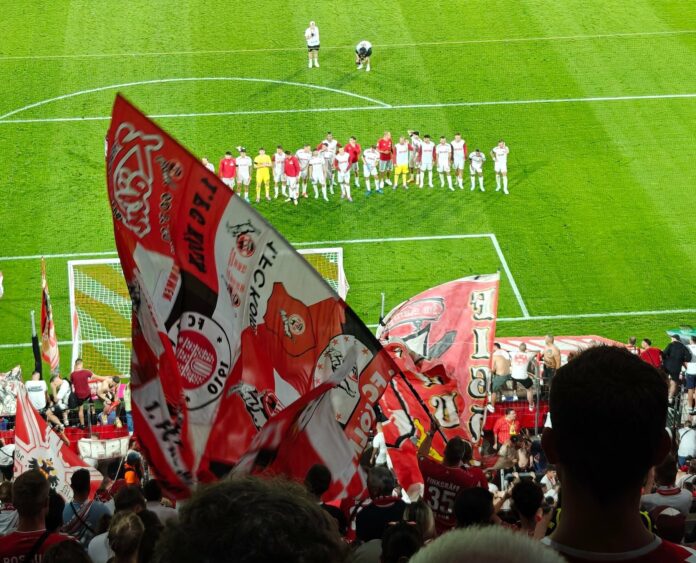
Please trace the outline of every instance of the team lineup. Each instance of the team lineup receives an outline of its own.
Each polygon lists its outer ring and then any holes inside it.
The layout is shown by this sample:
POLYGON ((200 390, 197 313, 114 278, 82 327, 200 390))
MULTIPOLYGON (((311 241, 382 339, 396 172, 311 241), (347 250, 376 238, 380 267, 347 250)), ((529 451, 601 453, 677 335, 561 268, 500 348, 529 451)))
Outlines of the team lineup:
MULTIPOLYGON (((309 143, 293 153, 279 145, 271 156, 263 148, 259 148, 257 155, 252 159, 243 146, 236 147, 239 155, 235 157, 229 150, 220 161, 217 172, 223 183, 248 201, 253 169, 255 172, 255 201, 259 204, 263 192, 267 201, 271 201, 271 178, 273 182, 274 199, 281 197, 297 206, 299 198, 309 198, 308 189, 311 184, 315 200, 321 196, 326 202, 335 193, 334 188, 340 187, 340 198, 352 202, 351 175, 355 188, 360 188, 360 176, 365 180, 365 195, 383 194, 385 186, 391 186, 394 191, 400 186, 408 191, 410 183, 419 188, 434 188, 433 171, 438 172, 440 187, 455 191, 452 172, 457 186, 463 190, 465 163, 469 162, 470 190, 475 192, 477 183, 480 191, 485 192, 483 171, 487 156, 477 148, 468 154, 466 142, 458 132, 450 142, 442 135, 437 145, 428 134, 421 137, 418 131, 408 131, 408 136, 401 136, 395 144, 388 130, 377 142, 364 150, 353 136, 344 146, 334 138, 331 132, 313 150, 309 143)), ((508 195, 507 159, 509 148, 502 139, 490 152, 496 179, 496 190, 508 195)), ((216 167, 204 156, 202 162, 214 174, 216 167)))

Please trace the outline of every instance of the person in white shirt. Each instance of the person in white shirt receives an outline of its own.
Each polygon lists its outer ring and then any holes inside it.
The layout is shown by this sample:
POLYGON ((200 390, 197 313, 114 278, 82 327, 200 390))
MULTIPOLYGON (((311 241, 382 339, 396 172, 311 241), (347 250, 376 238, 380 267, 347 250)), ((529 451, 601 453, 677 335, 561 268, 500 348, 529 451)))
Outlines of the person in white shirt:
POLYGON ((501 175, 503 182, 503 193, 508 195, 507 160, 509 152, 509 147, 507 147, 504 141, 500 140, 497 146, 494 147, 491 151, 491 156, 494 162, 494 167, 496 175, 496 184, 497 186, 496 191, 500 191, 501 187, 501 175))
POLYGON ((483 173, 483 165, 486 160, 485 155, 478 148, 469 155, 470 165, 471 191, 475 191, 475 181, 477 175, 478 177, 478 182, 481 191, 485 193, 483 173))
POLYGON ((553 498, 554 502, 558 502, 558 492, 560 488, 560 483, 558 480, 556 467, 552 464, 548 464, 546 468, 546 472, 540 483, 544 490, 544 496, 553 498))
POLYGON ((408 135, 413 149, 410 154, 409 163, 409 169, 410 173, 409 182, 417 182, 417 178, 420 166, 420 149, 422 142, 422 140, 419 135, 419 131, 415 130, 408 130, 408 135))
POLYGON ((172 507, 163 505, 163 494, 159 482, 155 479, 150 479, 143 487, 143 491, 146 501, 146 509, 155 513, 164 526, 169 520, 178 520, 178 512, 172 507))
POLYGON ((299 182, 301 186, 301 196, 307 198, 307 191, 309 167, 309 162, 312 157, 312 153, 310 149, 310 145, 306 144, 295 153, 300 165, 300 173, 299 182))
POLYGON ((333 189, 335 182, 334 169, 333 165, 337 150, 340 145, 336 139, 334 139, 332 134, 329 130, 326 137, 321 144, 322 149, 320 149, 325 160, 327 184, 330 188, 331 195, 334 193, 333 189))
POLYGON ((47 409, 48 401, 49 401, 47 383, 41 378, 41 374, 37 371, 34 371, 31 376, 31 380, 24 383, 30 402, 38 412, 48 420, 56 429, 58 433, 63 432, 64 428, 60 421, 51 410, 47 409))
POLYGON ((441 135, 440 141, 436 148, 437 162, 437 170, 439 174, 441 185, 444 189, 445 183, 445 176, 446 174, 449 190, 454 191, 452 184, 452 179, 450 173, 450 169, 452 154, 452 146, 447 142, 445 137, 441 135))
POLYGON ((318 184, 321 188, 322 196, 325 201, 328 201, 326 186, 326 176, 324 159, 320 154, 318 150, 315 150, 312 157, 309 162, 311 181, 314 191, 315 199, 318 199, 319 193, 318 184))
POLYGON ((372 145, 361 154, 363 165, 363 173, 366 184, 366 196, 371 194, 370 178, 374 178, 376 192, 381 194, 383 192, 377 180, 378 170, 379 153, 376 149, 376 145, 372 145))
POLYGON ((245 147, 238 147, 239 155, 236 160, 237 172, 237 182, 239 186, 243 186, 244 194, 244 199, 249 203, 249 190, 251 175, 252 160, 246 153, 245 147))
POLYGON ((467 150, 466 141, 463 140, 460 133, 456 133, 452 142, 450 143, 452 148, 452 168, 454 169, 458 185, 460 189, 463 189, 463 172, 467 156, 467 150))
POLYGON ((274 198, 276 200, 279 196, 279 186, 282 193, 283 197, 287 197, 286 181, 284 171, 284 165, 286 156, 282 146, 278 144, 276 153, 273 156, 274 198))
POLYGON ((201 162, 207 169, 213 173, 215 173, 215 168, 213 164, 206 158, 208 157, 202 157, 201 162))
POLYGON ((357 44, 355 51, 356 55, 356 66, 358 70, 362 69, 364 64, 367 73, 371 70, 370 63, 370 58, 372 54, 372 45, 369 41, 363 40, 357 44))
POLYGON ((686 363, 685 372, 685 384, 687 391, 687 404, 690 415, 696 415, 696 409, 694 401, 694 390, 696 387, 696 336, 691 336, 690 343, 687 347, 691 353, 691 361, 686 363))
POLYGON ((308 50, 308 67, 312 68, 313 64, 317 68, 319 68, 318 54, 320 47, 320 41, 319 30, 314 21, 310 21, 309 25, 304 34, 308 50))
MULTIPOLYGON (((645 509, 649 511, 658 506, 667 506, 676 509, 685 516, 689 514, 693 498, 691 491, 685 489, 681 489, 675 486, 677 471, 676 461, 673 455, 669 454, 664 461, 654 468, 654 477, 656 488, 655 493, 645 494, 641 496, 641 506, 645 509)), ((645 490, 649 490, 647 486, 645 490)))
POLYGON ((433 188, 432 175, 434 155, 435 153, 435 144, 431 141, 430 136, 426 134, 423 138, 423 140, 420 146, 420 168, 418 182, 419 180, 419 188, 424 188, 424 175, 427 170, 428 173, 428 180, 429 188, 433 188))
POLYGON ((394 181, 393 190, 396 190, 399 180, 399 176, 401 176, 404 189, 408 189, 407 182, 408 170, 409 156, 413 149, 412 145, 407 142, 405 137, 401 136, 398 143, 394 147, 394 158, 395 162, 394 169, 394 181))
POLYGON ((511 373, 513 384, 521 384, 526 390, 530 411, 534 410, 533 388, 534 384, 530 369, 530 363, 534 357, 533 353, 527 352, 526 344, 523 342, 519 344, 518 351, 511 355, 511 373))
POLYGON ((378 422, 377 425, 377 431, 372 442, 372 463, 376 465, 387 466, 388 464, 388 455, 386 442, 382 427, 382 423, 378 422))
POLYGON ((71 390, 70 382, 61 378, 60 374, 55 374, 50 378, 50 383, 52 391, 53 405, 51 408, 53 414, 57 417, 61 419, 64 426, 68 426, 68 400, 71 390))
POLYGON ((338 181, 341 187, 341 198, 347 199, 347 201, 352 202, 350 180, 350 155, 345 151, 344 147, 339 147, 338 153, 335 157, 335 166, 338 172, 338 181))
POLYGON ((686 464, 688 458, 696 458, 696 429, 693 428, 690 421, 686 421, 683 428, 678 429, 678 445, 677 456, 680 467, 686 464))

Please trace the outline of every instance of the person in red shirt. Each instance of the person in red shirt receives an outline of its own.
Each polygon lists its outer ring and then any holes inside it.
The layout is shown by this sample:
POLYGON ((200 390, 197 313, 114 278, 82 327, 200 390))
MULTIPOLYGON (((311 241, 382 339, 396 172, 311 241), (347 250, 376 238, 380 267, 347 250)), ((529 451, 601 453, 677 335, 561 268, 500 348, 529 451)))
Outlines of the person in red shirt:
POLYGON ((75 361, 74 370, 70 375, 70 379, 78 410, 79 423, 81 427, 85 427, 84 408, 84 403, 87 401, 91 403, 91 390, 88 382, 96 376, 90 371, 83 368, 83 359, 79 358, 75 361))
POLYGON ((288 192, 288 198, 284 201, 288 202, 292 201, 296 207, 298 204, 299 192, 298 179, 300 172, 300 165, 299 160, 296 155, 286 150, 286 157, 284 163, 284 170, 288 192))
POLYGON ((644 338, 641 342, 641 347, 640 358, 652 366, 659 369, 662 365, 662 352, 659 348, 653 347, 650 339, 644 338))
POLYGON ((236 162, 230 151, 227 151, 224 157, 220 160, 219 169, 219 176, 225 185, 226 185, 233 190, 235 186, 236 170, 236 162))
POLYGON ((356 136, 351 136, 348 143, 345 146, 345 151, 349 154, 350 158, 349 162, 354 180, 355 187, 360 187, 359 180, 360 173, 359 166, 359 157, 362 151, 361 146, 357 141, 356 136))
POLYGON ((12 502, 18 514, 18 525, 16 531, 7 535, 0 537, 0 561, 15 562, 40 562, 46 550, 58 543, 65 541, 73 541, 68 535, 47 531, 45 521, 49 505, 49 492, 50 486, 47 480, 39 470, 32 470, 21 474, 13 483, 12 502))
POLYGON ((651 468, 662 463, 671 448, 671 438, 666 430, 668 385, 663 374, 622 347, 598 346, 588 348, 557 371, 550 392, 549 405, 553 427, 543 429, 542 446, 549 462, 556 466, 562 482, 562 516, 551 535, 543 539, 543 543, 559 552, 571 563, 607 560, 635 563, 664 563, 696 561, 696 550, 661 539, 646 528, 640 516, 641 491, 651 468), (617 421, 630 421, 630 431, 620 433, 620 446, 617 448, 617 421), (589 447, 578 447, 584 443, 589 447))
POLYGON ((493 428, 494 442, 494 448, 496 449, 509 441, 511 435, 517 434, 518 431, 516 411, 513 409, 509 408, 505 410, 505 416, 498 419, 495 423, 493 428))
POLYGON ((384 189, 384 184, 391 185, 391 180, 389 179, 393 166, 392 160, 393 154, 393 145, 391 133, 387 130, 377 144, 377 149, 380 154, 378 184, 380 189, 384 189))
POLYGON ((461 465, 463 456, 466 452, 466 442, 458 437, 453 438, 448 441, 444 451, 444 458, 441 464, 429 457, 429 453, 434 435, 439 429, 439 424, 433 420, 428 434, 421 444, 418 451, 418 465, 424 480, 424 500, 429 505, 433 512, 437 534, 441 534, 453 528, 456 523, 454 508, 455 497, 460 490, 477 486, 479 479, 461 465))

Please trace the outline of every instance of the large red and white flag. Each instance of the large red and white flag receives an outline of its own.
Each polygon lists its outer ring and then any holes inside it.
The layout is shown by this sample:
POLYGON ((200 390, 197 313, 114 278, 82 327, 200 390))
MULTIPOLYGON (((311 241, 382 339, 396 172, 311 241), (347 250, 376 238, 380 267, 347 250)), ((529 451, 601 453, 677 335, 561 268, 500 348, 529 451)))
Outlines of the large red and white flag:
POLYGON ((107 181, 117 247, 133 303, 132 395, 135 430, 153 467, 172 493, 185 498, 196 482, 215 479, 211 467, 232 466, 247 452, 255 436, 273 416, 331 377, 351 350, 355 350, 357 368, 331 391, 332 414, 351 444, 353 472, 375 420, 374 407, 396 369, 388 354, 355 314, 277 231, 179 144, 123 98, 117 97, 107 138, 107 181))
POLYGON ((15 445, 14 474, 17 476, 28 470, 39 470, 45 475, 51 487, 67 501, 72 499, 73 493, 70 487, 70 480, 73 473, 80 469, 89 469, 91 477, 91 498, 99 487, 103 479, 102 475, 95 469, 86 464, 79 456, 64 443, 61 439, 47 424, 30 403, 24 385, 20 385, 18 390, 15 429, 15 445))
POLYGON ((437 419, 442 431, 433 441, 434 454, 442 454, 447 439, 460 436, 476 445, 480 443, 486 413, 485 406, 497 312, 499 274, 491 274, 458 279, 424 291, 398 306, 385 317, 378 336, 397 363, 404 377, 394 377, 379 403, 388 422, 383 425, 386 441, 392 448, 390 455, 401 484, 406 489, 421 482, 415 454, 417 445, 429 428, 431 418, 437 419))
POLYGON ((51 373, 57 372, 59 365, 59 351, 53 316, 46 275, 45 261, 42 259, 41 267, 42 283, 41 327, 41 354, 44 361, 49 364, 51 373))

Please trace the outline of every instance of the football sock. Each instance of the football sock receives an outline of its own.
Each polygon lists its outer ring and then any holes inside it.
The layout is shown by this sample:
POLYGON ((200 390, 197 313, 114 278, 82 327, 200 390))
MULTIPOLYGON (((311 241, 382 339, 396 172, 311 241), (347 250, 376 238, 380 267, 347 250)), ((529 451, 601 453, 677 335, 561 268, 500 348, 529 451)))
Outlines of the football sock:
POLYGON ((471 189, 472 191, 475 190, 475 183, 476 181, 475 176, 472 175, 470 179, 471 179, 471 189))
POLYGON ((508 180, 507 176, 503 176, 503 189, 504 193, 508 194, 508 180))
POLYGON ((498 174, 496 174, 496 191, 500 191, 501 186, 500 175, 498 174))
POLYGON ((485 192, 484 184, 484 180, 483 176, 480 176, 479 179, 479 185, 482 192, 485 192))

